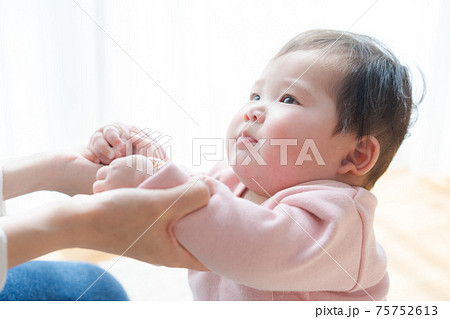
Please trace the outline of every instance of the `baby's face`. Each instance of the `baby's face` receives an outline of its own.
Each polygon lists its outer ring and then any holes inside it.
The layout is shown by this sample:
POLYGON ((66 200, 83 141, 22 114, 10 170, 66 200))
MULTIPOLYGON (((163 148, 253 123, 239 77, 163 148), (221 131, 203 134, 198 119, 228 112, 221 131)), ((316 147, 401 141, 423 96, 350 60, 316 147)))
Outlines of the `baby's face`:
POLYGON ((338 120, 335 100, 329 92, 332 84, 342 78, 329 61, 323 64, 324 57, 315 62, 322 52, 316 51, 299 51, 293 53, 289 53, 269 62, 263 73, 253 86, 249 101, 233 118, 227 131, 229 162, 243 183, 254 192, 264 196, 266 191, 271 195, 281 190, 300 183, 320 179, 337 179, 337 169, 342 160, 347 156, 348 146, 355 142, 354 137, 349 135, 335 135, 334 130, 338 120))

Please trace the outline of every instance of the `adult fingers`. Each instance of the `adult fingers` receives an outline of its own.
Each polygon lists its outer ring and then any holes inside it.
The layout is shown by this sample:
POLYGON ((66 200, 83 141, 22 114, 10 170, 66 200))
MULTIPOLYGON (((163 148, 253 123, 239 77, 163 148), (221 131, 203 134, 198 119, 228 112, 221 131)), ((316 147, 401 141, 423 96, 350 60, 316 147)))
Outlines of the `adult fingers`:
POLYGON ((158 158, 151 157, 153 158, 148 158, 150 159, 152 163, 154 168, 159 170, 161 168, 166 164, 166 162, 158 158))
POLYGON ((189 179, 187 183, 167 190, 160 195, 162 212, 166 211, 170 215, 170 219, 174 221, 188 214, 205 206, 209 202, 210 194, 208 184, 197 176, 189 179))

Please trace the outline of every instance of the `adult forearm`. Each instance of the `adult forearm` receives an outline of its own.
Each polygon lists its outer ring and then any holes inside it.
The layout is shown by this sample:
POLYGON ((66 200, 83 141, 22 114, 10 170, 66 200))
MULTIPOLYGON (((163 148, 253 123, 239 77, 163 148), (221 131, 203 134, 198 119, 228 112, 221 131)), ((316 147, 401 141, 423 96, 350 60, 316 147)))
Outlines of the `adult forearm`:
POLYGON ((18 196, 41 190, 46 190, 62 192, 71 196, 77 194, 91 194, 96 172, 102 166, 94 163, 79 153, 74 151, 59 151, 37 154, 30 156, 4 161, 3 166, 3 175, 4 181, 3 198, 6 200, 18 196))
POLYGON ((8 249, 8 267, 10 268, 27 261, 38 257, 45 254, 59 249, 71 247, 72 235, 59 220, 56 216, 61 213, 61 208, 59 204, 48 205, 34 209, 32 213, 25 217, 23 215, 19 216, 8 216, 0 218, 0 228, 6 233, 8 249))
POLYGON ((126 188, 109 191, 93 195, 80 195, 33 209, 27 216, 8 216, 0 218, 0 227, 6 235, 8 243, 8 263, 11 267, 55 250, 74 247, 88 248, 125 256, 151 263, 174 267, 180 267, 201 270, 208 270, 179 244, 171 233, 172 224, 184 216, 206 205, 209 199, 209 190, 207 185, 199 180, 191 180, 185 184, 165 190, 150 190, 126 188))
POLYGON ((49 153, 42 153, 35 155, 14 159, 4 161, 3 166, 3 197, 5 200, 28 193, 40 190, 54 190, 54 180, 51 176, 51 171, 54 166, 54 155, 49 153))

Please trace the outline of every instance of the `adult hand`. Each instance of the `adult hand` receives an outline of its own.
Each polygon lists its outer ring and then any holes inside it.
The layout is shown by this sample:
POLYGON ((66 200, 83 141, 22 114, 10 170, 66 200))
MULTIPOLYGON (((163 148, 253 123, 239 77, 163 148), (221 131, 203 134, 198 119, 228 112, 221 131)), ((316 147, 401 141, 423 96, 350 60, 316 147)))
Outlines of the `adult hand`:
POLYGON ((103 165, 95 163, 95 156, 87 148, 82 148, 79 152, 73 151, 64 151, 56 153, 57 160, 56 160, 58 171, 54 173, 61 178, 58 178, 58 183, 55 187, 55 190, 71 196, 78 194, 92 194, 92 186, 96 179, 96 173, 103 165))
POLYGON ((204 206, 208 203, 210 195, 208 187, 204 181, 196 177, 191 179, 186 183, 176 187, 164 190, 128 189, 119 189, 108 191, 90 196, 80 195, 73 197, 69 206, 71 211, 62 222, 70 227, 68 231, 73 237, 67 245, 99 250, 119 255, 123 255, 153 264, 199 270, 208 270, 201 263, 179 244, 172 232, 172 226, 182 217, 204 206))
POLYGON ((3 165, 4 185, 3 196, 5 200, 28 193, 41 190, 59 191, 70 195, 81 194, 92 194, 92 184, 94 183, 97 170, 102 166, 94 163, 94 156, 86 149, 82 149, 81 152, 69 151, 61 151, 35 154, 30 156, 14 159, 6 160, 3 165))

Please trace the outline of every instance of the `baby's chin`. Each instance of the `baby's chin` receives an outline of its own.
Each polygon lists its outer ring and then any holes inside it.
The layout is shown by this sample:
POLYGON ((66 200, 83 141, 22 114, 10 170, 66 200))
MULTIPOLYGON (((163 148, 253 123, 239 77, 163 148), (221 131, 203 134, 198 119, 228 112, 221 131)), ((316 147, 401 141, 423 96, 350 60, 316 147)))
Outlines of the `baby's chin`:
POLYGON ((249 189, 255 193, 262 196, 269 197, 273 195, 284 188, 275 181, 274 181, 267 166, 262 166, 255 168, 256 167, 237 165, 231 165, 234 172, 242 183, 249 189))

